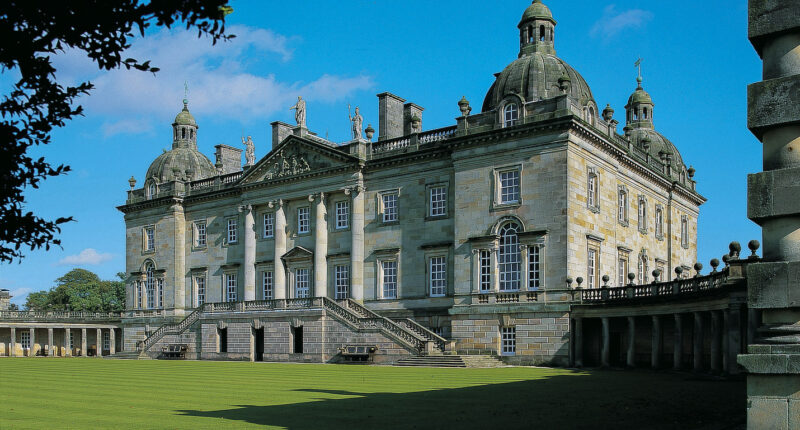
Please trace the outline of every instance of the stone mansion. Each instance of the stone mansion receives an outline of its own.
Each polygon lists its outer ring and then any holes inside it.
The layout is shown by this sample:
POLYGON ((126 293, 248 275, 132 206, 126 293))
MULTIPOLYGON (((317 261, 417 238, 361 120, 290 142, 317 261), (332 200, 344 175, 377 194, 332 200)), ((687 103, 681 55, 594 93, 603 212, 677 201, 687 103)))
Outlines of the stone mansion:
POLYGON ((453 126, 424 131, 422 107, 389 93, 379 94, 379 129, 354 130, 352 142, 336 143, 323 139, 305 126, 305 101, 297 102, 297 125, 272 122, 272 149, 263 159, 242 161, 241 149, 217 144, 213 162, 199 150, 200 130, 186 99, 172 126, 172 149, 158 156, 140 180, 131 179, 126 203, 119 207, 126 224, 127 309, 122 321, 122 349, 133 350, 160 330, 164 332, 143 346, 150 349, 161 339, 185 343, 197 358, 240 359, 258 351, 258 359, 328 361, 345 345, 375 345, 389 360, 404 355, 404 338, 433 339, 460 353, 505 355, 510 362, 566 364, 569 358, 571 290, 626 285, 632 272, 637 285, 668 279, 677 269, 687 275, 695 262, 698 212, 705 200, 696 190, 693 169, 687 166, 675 145, 657 130, 655 105, 640 78, 624 109, 622 134, 610 105, 601 109, 586 81, 555 50, 556 21, 545 5, 536 0, 525 10, 519 23, 519 56, 498 73, 477 114, 465 97, 458 104, 460 115, 453 126))

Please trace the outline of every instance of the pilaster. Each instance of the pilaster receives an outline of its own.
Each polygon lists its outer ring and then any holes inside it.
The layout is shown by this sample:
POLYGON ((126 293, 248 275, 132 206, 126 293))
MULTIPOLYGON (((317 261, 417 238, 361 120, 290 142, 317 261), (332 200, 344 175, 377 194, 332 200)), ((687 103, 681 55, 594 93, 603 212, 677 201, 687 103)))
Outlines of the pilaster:
POLYGON ((286 232, 286 218, 282 199, 274 202, 269 203, 270 208, 275 208, 275 231, 274 244, 275 248, 274 255, 274 299, 285 299, 287 290, 286 283, 286 274, 284 264, 282 257, 286 252, 287 241, 286 232))
MULTIPOLYGON (((174 271, 172 275, 173 291, 172 304, 168 303, 163 304, 165 308, 171 305, 176 309, 185 309, 186 278, 185 261, 186 255, 185 251, 186 233, 186 226, 184 210, 182 204, 176 204, 172 207, 174 223, 174 271)), ((167 293, 163 297, 168 298, 167 293)), ((169 287, 164 285, 165 289, 169 287)))
POLYGON ((256 273, 255 269, 256 249, 256 241, 255 222, 253 213, 253 209, 251 205, 240 206, 239 210, 244 213, 244 224, 243 228, 244 242, 244 301, 253 301, 257 298, 255 294, 256 288, 256 273))
POLYGON ((363 186, 358 185, 347 189, 344 192, 352 197, 352 214, 351 237, 351 277, 350 281, 351 291, 351 299, 358 301, 363 302, 364 298, 364 271, 363 267, 364 261, 364 225, 365 221, 364 208, 364 196, 365 190, 363 186))
POLYGON ((314 297, 327 297, 327 258, 328 236, 328 231, 326 219, 327 214, 326 209, 324 192, 316 196, 317 201, 315 207, 315 229, 314 233, 315 237, 314 264, 314 297))

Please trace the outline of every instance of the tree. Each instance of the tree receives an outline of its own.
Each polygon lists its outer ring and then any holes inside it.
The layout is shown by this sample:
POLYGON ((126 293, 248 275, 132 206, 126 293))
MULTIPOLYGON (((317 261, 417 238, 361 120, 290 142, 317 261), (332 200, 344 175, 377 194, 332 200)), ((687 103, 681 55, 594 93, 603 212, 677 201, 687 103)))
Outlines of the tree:
POLYGON ((55 281, 56 285, 49 290, 30 293, 27 298, 25 307, 29 310, 45 311, 50 310, 65 310, 99 312, 109 312, 122 311, 125 306, 125 293, 124 274, 117 274, 119 279, 111 281, 102 280, 94 273, 84 269, 74 269, 55 281))
POLYGON ((154 25, 170 28, 178 22, 198 31, 198 36, 209 35, 213 43, 233 37, 225 34, 224 19, 232 10, 225 0, 82 0, 57 1, 4 0, 0 5, 0 72, 14 71, 20 77, 0 102, 0 263, 23 259, 23 247, 32 250, 61 245, 57 236, 63 224, 73 220, 70 216, 46 220, 25 209, 23 192, 27 187, 38 188, 42 180, 67 173, 71 169, 64 165, 53 166, 43 158, 33 159, 26 153, 31 146, 49 144, 51 131, 84 112, 81 106, 73 107, 78 97, 88 93, 93 87, 89 81, 75 86, 64 86, 58 83, 50 57, 68 48, 84 52, 100 69, 109 70, 122 67, 155 73, 159 70, 147 61, 123 57, 136 30, 144 38, 146 29, 154 25))

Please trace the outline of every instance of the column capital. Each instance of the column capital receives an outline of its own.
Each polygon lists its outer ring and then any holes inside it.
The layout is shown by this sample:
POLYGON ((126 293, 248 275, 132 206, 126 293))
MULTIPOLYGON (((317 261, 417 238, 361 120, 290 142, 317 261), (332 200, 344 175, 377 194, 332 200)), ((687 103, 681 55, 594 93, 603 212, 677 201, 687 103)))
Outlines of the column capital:
POLYGON ((252 205, 248 204, 244 205, 240 205, 238 208, 239 213, 248 212, 246 213, 252 212, 252 205))
POLYGON ((349 186, 344 188, 343 190, 345 194, 346 195, 350 196, 352 193, 353 197, 354 197, 359 194, 363 193, 366 189, 363 185, 359 184, 360 185, 349 186))
POLYGON ((282 208, 282 207, 284 203, 283 199, 279 199, 271 201, 268 202, 268 207, 271 209, 278 207, 276 208, 282 208))

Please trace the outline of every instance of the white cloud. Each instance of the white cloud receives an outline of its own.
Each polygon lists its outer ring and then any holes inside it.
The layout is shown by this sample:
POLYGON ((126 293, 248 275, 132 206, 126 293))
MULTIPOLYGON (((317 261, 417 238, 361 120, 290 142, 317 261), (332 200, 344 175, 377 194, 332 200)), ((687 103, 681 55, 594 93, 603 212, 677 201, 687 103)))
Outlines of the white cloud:
POLYGON ((59 260, 58 265, 97 265, 110 260, 114 257, 109 253, 98 253, 94 248, 88 248, 75 255, 71 255, 59 260))
POLYGON ((601 18, 594 25, 590 31, 590 35, 594 37, 602 37, 609 38, 614 36, 627 28, 641 28, 654 17, 652 12, 640 9, 632 9, 620 12, 616 11, 614 3, 605 7, 601 18))
POLYGON ((325 74, 310 82, 284 82, 272 74, 259 75, 252 72, 254 62, 276 56, 278 61, 290 61, 293 55, 292 42, 297 39, 277 34, 271 31, 244 26, 232 26, 229 31, 237 37, 228 42, 220 42, 213 46, 208 39, 197 39, 196 33, 178 29, 161 31, 135 41, 124 57, 150 60, 152 65, 161 69, 156 75, 134 70, 114 70, 101 73, 81 52, 71 51, 54 58, 60 80, 70 84, 89 79, 96 86, 90 95, 79 100, 89 115, 109 118, 101 131, 107 137, 122 133, 135 134, 152 131, 148 124, 154 119, 173 115, 180 110, 184 81, 188 82, 190 107, 194 114, 211 115, 220 119, 244 121, 255 119, 266 119, 275 112, 288 110, 299 94, 308 100, 329 103, 344 100, 354 92, 371 88, 374 82, 370 76, 334 76, 325 74))

